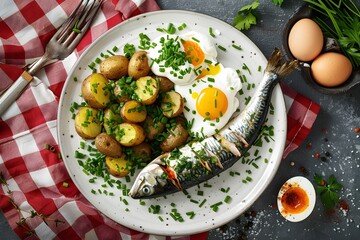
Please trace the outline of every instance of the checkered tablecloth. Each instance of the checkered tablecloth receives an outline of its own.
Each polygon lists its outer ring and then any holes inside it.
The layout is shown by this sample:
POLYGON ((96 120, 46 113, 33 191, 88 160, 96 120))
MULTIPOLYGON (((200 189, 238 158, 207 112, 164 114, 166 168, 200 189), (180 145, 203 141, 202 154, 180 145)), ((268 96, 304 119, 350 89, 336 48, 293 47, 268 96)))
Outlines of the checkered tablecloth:
MULTIPOLYGON (((47 216, 52 219, 59 219, 65 223, 57 224, 51 221, 47 223, 39 218, 34 218, 27 221, 28 226, 35 231, 36 235, 41 239, 154 239, 154 237, 124 227, 112 221, 99 212, 88 202, 71 181, 63 162, 57 155, 59 151, 56 136, 58 102, 67 74, 79 56, 91 42, 100 36, 109 29, 126 19, 141 13, 158 10, 158 6, 154 0, 109 0, 104 2, 100 12, 92 26, 78 46, 75 52, 64 60, 50 65, 39 71, 31 85, 0 119, 0 172, 6 180, 12 192, 11 197, 3 184, 0 190, 0 206, 10 225, 20 238, 26 238, 24 229, 16 224, 19 220, 19 213, 9 200, 11 199, 24 210, 34 210, 47 216), (55 147, 55 153, 45 149, 46 143, 55 147), (69 183, 68 187, 63 186, 64 182, 69 183)), ((46 43, 77 4, 79 0, 24 0, 20 1, 10 0, 1 0, 0 8, 0 92, 13 82, 22 72, 21 68, 43 54, 46 43)), ((285 85, 282 85, 285 97, 288 114, 288 132, 284 158, 301 144, 311 129, 319 110, 319 105, 300 95, 285 85)), ((182 237, 177 239, 203 239, 207 238, 207 233, 190 236, 182 237)), ((158 237, 162 239, 174 239, 170 237, 158 237)), ((28 217, 24 211, 21 217, 28 217)))

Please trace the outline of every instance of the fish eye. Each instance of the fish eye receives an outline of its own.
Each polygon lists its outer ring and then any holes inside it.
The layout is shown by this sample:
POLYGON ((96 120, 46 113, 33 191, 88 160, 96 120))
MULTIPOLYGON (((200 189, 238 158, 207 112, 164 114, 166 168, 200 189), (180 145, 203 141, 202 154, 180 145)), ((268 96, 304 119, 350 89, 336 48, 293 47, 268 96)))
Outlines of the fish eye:
POLYGON ((150 186, 146 185, 142 188, 142 193, 147 196, 152 194, 152 190, 150 186))

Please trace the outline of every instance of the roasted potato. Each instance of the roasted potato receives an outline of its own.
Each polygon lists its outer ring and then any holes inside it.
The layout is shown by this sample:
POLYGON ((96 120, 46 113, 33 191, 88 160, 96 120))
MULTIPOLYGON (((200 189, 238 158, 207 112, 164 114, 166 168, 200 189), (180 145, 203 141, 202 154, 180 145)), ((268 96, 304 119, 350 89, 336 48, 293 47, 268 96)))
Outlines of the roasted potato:
POLYGON ((150 144, 146 142, 142 142, 142 143, 133 147, 132 148, 134 157, 138 159, 142 158, 143 162, 147 162, 151 160, 151 155, 152 151, 151 150, 151 146, 150 144))
POLYGON ((110 101, 110 92, 106 87, 108 83, 108 80, 102 74, 96 73, 94 73, 89 76, 83 81, 81 90, 82 96, 89 106, 96 108, 102 109, 106 107, 110 101))
POLYGON ((176 126, 171 130, 170 130, 169 134, 165 140, 161 142, 160 146, 161 150, 165 152, 169 152, 173 150, 173 149, 181 146, 186 143, 186 142, 188 138, 189 134, 186 128, 186 123, 185 119, 181 118, 177 118, 176 121, 176 126))
POLYGON ((95 139, 95 145, 99 152, 107 156, 114 157, 120 157, 122 153, 122 148, 119 142, 107 133, 100 133, 95 139))
POLYGON ((128 70, 129 62, 128 58, 122 55, 116 55, 114 56, 110 56, 100 63, 100 72, 107 78, 112 80, 116 80, 124 76, 128 75, 128 70))
POLYGON ((163 132, 165 128, 165 124, 161 122, 157 122, 155 123, 153 118, 149 116, 147 116, 144 122, 143 127, 146 133, 146 137, 150 140, 154 140, 158 134, 159 134, 163 132))
POLYGON ((80 136, 85 139, 94 139, 97 135, 101 133, 102 127, 102 126, 97 116, 98 110, 90 107, 84 107, 80 108, 75 117, 75 127, 76 131, 79 135, 80 136))
POLYGON ((145 140, 146 135, 144 130, 141 126, 134 123, 122 123, 117 126, 117 127, 114 132, 114 135, 116 139, 121 145, 129 147, 137 145, 141 143, 145 140))
POLYGON ((145 106, 135 100, 130 100, 125 103, 121 109, 121 116, 124 120, 128 122, 139 123, 144 121, 147 115, 147 112, 145 106))
POLYGON ((158 80, 159 81, 159 85, 160 91, 165 92, 167 92, 173 89, 174 87, 174 83, 166 77, 160 76, 155 76, 154 78, 158 80))
POLYGON ((117 126, 119 124, 123 122, 123 120, 120 114, 120 109, 118 104, 114 104, 110 106, 112 107, 107 108, 104 112, 104 121, 103 123, 106 133, 111 134, 117 126))
POLYGON ((137 96, 140 102, 146 105, 148 105, 153 104, 156 100, 159 91, 159 87, 157 81, 153 78, 149 76, 145 76, 147 77, 142 77, 137 80, 136 81, 136 87, 137 87, 134 92, 137 96))
POLYGON ((132 77, 136 80, 140 78, 148 75, 150 71, 150 67, 148 63, 148 59, 147 54, 145 51, 139 51, 135 53, 134 53, 129 62, 128 71, 128 75, 132 77))
POLYGON ((184 101, 181 95, 177 92, 173 90, 166 92, 163 99, 162 100, 161 106, 164 116, 171 118, 179 116, 182 112, 184 107, 184 101))
POLYGON ((132 167, 131 161, 127 160, 124 153, 121 156, 116 158, 108 156, 105 157, 105 164, 110 174, 116 177, 125 177, 130 171, 132 167))

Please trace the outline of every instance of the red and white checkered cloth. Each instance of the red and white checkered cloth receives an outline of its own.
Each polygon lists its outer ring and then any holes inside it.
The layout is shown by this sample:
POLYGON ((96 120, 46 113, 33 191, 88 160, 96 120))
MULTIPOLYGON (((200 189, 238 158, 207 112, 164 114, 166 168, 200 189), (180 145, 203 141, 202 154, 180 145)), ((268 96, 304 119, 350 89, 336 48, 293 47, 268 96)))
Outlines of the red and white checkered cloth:
MULTIPOLYGON (((13 192, 13 198, 16 204, 25 210, 34 210, 48 216, 52 219, 60 219, 66 223, 56 225, 52 223, 47 224, 38 218, 30 219, 27 223, 34 230, 39 238, 44 239, 150 239, 154 237, 124 227, 107 218, 93 207, 83 196, 72 182, 62 161, 57 155, 45 148, 46 143, 54 146, 59 153, 56 136, 58 100, 67 74, 78 57, 90 43, 112 27, 126 19, 141 13, 158 10, 158 6, 154 0, 109 0, 104 2, 103 6, 90 31, 86 34, 74 53, 64 60, 48 66, 39 72, 31 85, 0 119, 0 171, 8 182, 10 188, 13 192), (68 187, 63 186, 64 182, 70 183, 68 187)), ((1 0, 0 8, 0 93, 22 73, 21 68, 43 54, 45 45, 56 30, 79 2, 72 0, 21 0, 1 0)), ((300 95, 286 86, 282 85, 285 96, 288 113, 288 133, 284 158, 301 144, 309 132, 316 118, 319 109, 319 105, 300 95)), ((10 202, 10 198, 4 185, 0 189, 0 206, 10 225, 21 238, 25 238, 23 229, 15 223, 20 220, 18 212, 10 202)), ((208 237, 206 233, 175 239, 204 239, 208 237)), ((169 236, 161 239, 171 239, 169 236)), ((23 217, 28 216, 24 213, 23 217)))

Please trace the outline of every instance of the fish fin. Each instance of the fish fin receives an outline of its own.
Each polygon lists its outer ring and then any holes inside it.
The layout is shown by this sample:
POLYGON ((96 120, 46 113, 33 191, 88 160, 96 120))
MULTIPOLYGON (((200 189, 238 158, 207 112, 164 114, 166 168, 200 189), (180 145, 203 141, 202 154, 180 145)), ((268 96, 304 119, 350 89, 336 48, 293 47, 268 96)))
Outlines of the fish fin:
POLYGON ((176 174, 176 173, 171 167, 167 165, 165 166, 159 165, 162 169, 167 175, 169 181, 177 188, 181 191, 183 191, 182 187, 181 186, 180 182, 177 177, 176 174))
POLYGON ((223 169, 223 166, 220 160, 217 156, 213 156, 217 159, 216 163, 216 167, 217 166, 221 169, 223 169))
POLYGON ((247 148, 251 146, 249 144, 241 135, 234 131, 231 132, 244 144, 244 148, 247 148))
POLYGON ((212 172, 212 171, 207 161, 203 160, 198 161, 200 162, 200 163, 207 171, 212 172))
POLYGON ((276 48, 275 49, 269 59, 266 67, 265 72, 271 72, 277 74, 280 78, 284 77, 289 74, 296 68, 297 68, 299 64, 298 60, 294 60, 286 61, 285 63, 281 63, 282 59, 283 61, 284 56, 280 50, 281 49, 276 48))
POLYGON ((223 147, 229 151, 234 155, 238 157, 241 157, 242 155, 234 143, 227 140, 223 137, 221 135, 217 135, 217 139, 218 138, 220 139, 220 143, 223 147))
POLYGON ((215 158, 216 160, 216 162, 214 164, 221 169, 223 168, 222 164, 219 158, 209 150, 206 148, 205 147, 206 152, 210 155, 211 158, 215 158))

